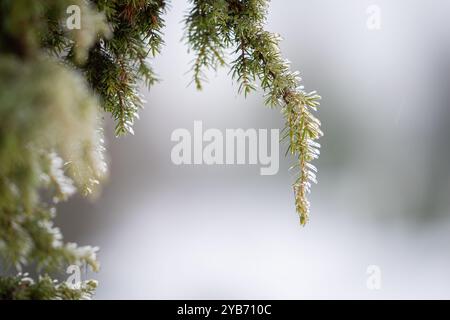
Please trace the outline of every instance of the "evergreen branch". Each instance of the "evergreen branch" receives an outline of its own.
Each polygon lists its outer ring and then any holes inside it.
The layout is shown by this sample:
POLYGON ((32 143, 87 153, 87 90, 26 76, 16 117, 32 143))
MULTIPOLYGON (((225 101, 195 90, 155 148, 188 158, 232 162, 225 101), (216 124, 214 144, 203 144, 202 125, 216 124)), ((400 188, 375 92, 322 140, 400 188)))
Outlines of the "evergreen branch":
POLYGON ((0 277, 0 300, 90 300, 93 296, 98 283, 94 280, 84 281, 79 284, 78 288, 71 287, 65 282, 58 283, 58 281, 54 280, 47 275, 43 276, 39 276, 37 280, 34 280, 27 275, 19 273, 16 277, 0 277))
POLYGON ((186 20, 187 39, 191 49, 197 53, 197 59, 194 65, 194 79, 199 89, 201 85, 200 73, 203 67, 214 66, 214 51, 208 49, 219 46, 223 50, 234 46, 237 57, 232 63, 231 69, 233 78, 239 82, 239 92, 243 92, 245 96, 256 88, 254 80, 258 79, 262 88, 266 95, 266 105, 280 108, 285 118, 287 133, 284 137, 289 137, 288 151, 298 159, 299 175, 293 186, 295 197, 296 210, 300 217, 300 222, 303 226, 307 222, 309 214, 309 203, 306 197, 310 190, 310 182, 316 182, 315 168, 310 162, 319 155, 319 144, 315 141, 323 135, 320 129, 320 123, 311 112, 316 110, 320 97, 315 92, 307 93, 300 84, 301 80, 297 72, 291 72, 289 62, 282 57, 279 47, 280 37, 264 30, 268 0, 222 0, 218 1, 204 0, 193 0, 191 9, 186 20))
POLYGON ((208 0, 199 2, 191 0, 193 7, 186 16, 185 21, 185 34, 184 36, 189 47, 196 55, 192 69, 194 74, 193 81, 199 91, 202 87, 202 83, 205 79, 202 70, 206 68, 211 68, 215 70, 220 66, 225 65, 224 52, 227 46, 226 23, 226 2, 219 0, 220 1, 208 0))
POLYGON ((161 34, 164 23, 162 17, 166 9, 166 0, 142 0, 114 1, 96 0, 94 1, 99 11, 104 11, 112 29, 112 38, 104 38, 91 50, 87 63, 78 66, 82 69, 94 90, 102 97, 104 109, 111 113, 116 122, 115 135, 121 135, 134 132, 132 128, 134 121, 138 116, 138 112, 143 106, 143 101, 139 93, 138 83, 142 80, 149 88, 157 79, 152 69, 146 61, 150 55, 154 56, 160 52, 163 42, 161 34), (100 65, 102 74, 98 74, 100 65))
MULTIPOLYGON (((88 265, 96 272, 99 266, 96 257, 97 248, 64 242, 60 231, 53 225, 56 203, 67 199, 78 190, 85 195, 93 193, 106 172, 99 108, 109 112, 116 122, 115 135, 133 133, 132 125, 144 103, 138 89, 141 82, 149 86, 158 80, 148 60, 159 53, 163 44, 162 31, 167 3, 163 0, 63 0, 41 1, 16 0, 0 2, 0 146, 0 258, 16 269, 31 264, 40 272, 51 272, 63 269, 67 264, 88 265), (82 12, 82 29, 69 31, 65 26, 66 10, 69 5, 78 5, 82 12)), ((297 73, 290 70, 289 63, 280 55, 278 35, 263 30, 267 13, 267 0, 191 0, 192 7, 186 16, 185 40, 195 55, 193 63, 193 80, 199 90, 205 77, 204 70, 225 65, 225 51, 231 49, 235 56, 231 63, 231 75, 239 84, 239 91, 245 95, 254 90, 258 81, 265 94, 267 105, 281 108, 286 123, 282 136, 290 141, 287 150, 298 158, 294 168, 299 168, 299 178, 294 182, 295 202, 302 225, 308 220, 309 204, 307 197, 312 182, 316 182, 316 168, 310 163, 319 156, 319 146, 316 141, 322 134, 319 121, 313 114, 319 104, 320 97, 314 92, 309 93, 304 91, 297 73)), ((48 276, 40 277, 35 281, 20 275, 16 277, 0 277, 0 299, 88 299, 97 285, 93 282, 85 282, 80 289, 72 289, 64 284, 57 284, 48 276)))

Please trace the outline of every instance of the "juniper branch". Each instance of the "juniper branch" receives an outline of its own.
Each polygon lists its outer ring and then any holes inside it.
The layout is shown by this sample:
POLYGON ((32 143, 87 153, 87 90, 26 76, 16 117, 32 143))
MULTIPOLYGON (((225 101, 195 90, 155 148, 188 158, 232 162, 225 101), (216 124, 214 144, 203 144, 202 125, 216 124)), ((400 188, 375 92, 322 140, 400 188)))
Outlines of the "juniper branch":
MULTIPOLYGON (((61 234, 53 224, 56 203, 65 200, 79 189, 83 195, 91 194, 104 176, 106 168, 99 109, 109 112, 116 121, 116 136, 133 132, 132 126, 143 103, 139 90, 139 83, 151 85, 158 80, 148 60, 159 53, 163 43, 162 31, 167 3, 163 0, 50 0, 46 1, 4 0, 0 2, 0 129, 0 259, 19 269, 32 263, 38 267, 38 272, 54 272, 69 264, 86 265, 97 271, 96 248, 64 242, 61 234), (69 31, 64 24, 66 7, 77 4, 82 10, 82 29, 69 31)), ((313 114, 319 104, 320 97, 314 92, 306 92, 300 84, 298 73, 291 71, 289 64, 282 56, 279 49, 280 37, 264 29, 268 0, 191 0, 192 7, 186 17, 185 37, 189 47, 196 55, 193 64, 193 80, 199 90, 204 80, 203 69, 224 66, 226 53, 230 48, 234 56, 230 65, 232 76, 239 84, 239 91, 246 95, 255 90, 257 81, 266 94, 265 104, 281 109, 286 122, 285 137, 289 141, 288 151, 297 157, 299 176, 294 185, 296 207, 303 225, 307 222, 309 211, 307 196, 311 182, 315 182, 315 168, 311 163, 319 154, 317 139, 321 136, 320 123, 313 114)), ((0 276, 0 298, 15 299, 80 299, 92 296, 95 286, 93 282, 84 283, 80 289, 71 289, 63 284, 55 284, 49 276, 43 276, 33 281, 24 276, 4 277, 0 276)))
POLYGON ((301 79, 297 72, 291 72, 290 63, 282 57, 279 47, 280 37, 263 29, 266 21, 268 0, 220 0, 216 1, 208 0, 191 0, 192 7, 186 19, 187 39, 191 49, 197 53, 197 60, 194 66, 194 77, 197 87, 201 87, 199 75, 202 68, 211 66, 215 58, 215 53, 213 49, 219 45, 222 50, 230 47, 234 48, 234 53, 238 56, 233 60, 231 68, 233 77, 239 84, 239 91, 246 95, 257 87, 254 80, 258 79, 262 89, 266 95, 266 105, 280 108, 285 118, 290 153, 298 158, 299 176, 293 186, 295 197, 295 205, 302 225, 306 224, 309 216, 310 206, 306 195, 310 192, 311 182, 316 182, 316 169, 310 162, 319 156, 319 144, 315 141, 323 135, 319 121, 310 111, 316 111, 321 97, 314 92, 306 92, 300 83, 301 79), (208 35, 205 40, 204 34, 208 35))

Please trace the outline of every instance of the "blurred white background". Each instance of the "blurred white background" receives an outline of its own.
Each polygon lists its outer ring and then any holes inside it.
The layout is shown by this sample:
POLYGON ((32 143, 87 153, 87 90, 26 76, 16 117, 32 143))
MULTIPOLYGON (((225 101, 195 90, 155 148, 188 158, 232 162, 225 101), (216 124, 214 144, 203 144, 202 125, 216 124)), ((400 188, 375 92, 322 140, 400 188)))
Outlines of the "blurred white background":
POLYGON ((294 176, 288 170, 294 159, 284 157, 284 145, 280 151, 280 171, 276 176, 259 176, 259 166, 174 166, 170 159, 172 131, 178 128, 192 129, 194 120, 202 120, 205 128, 245 128, 283 128, 282 114, 264 107, 261 91, 245 99, 238 95, 226 68, 210 75, 202 93, 187 85, 193 76, 188 72, 192 58, 183 42, 183 17, 188 7, 187 1, 173 1, 166 18, 165 47, 153 64, 162 81, 149 91, 142 89, 148 101, 135 128, 136 136, 114 139, 111 125, 106 129, 110 162, 110 178, 96 203, 76 198, 61 206, 58 222, 67 240, 100 246, 101 273, 87 275, 101 281, 96 298, 141 299, 202 299, 407 298, 450 298, 450 150, 448 140, 450 136, 450 25, 448 21, 450 2, 445 0, 366 1, 362 0, 272 1, 267 29, 282 34, 282 52, 301 73, 307 90, 318 90, 324 99, 318 115, 323 124, 322 155, 316 163, 319 168, 319 184, 313 187, 311 198, 311 220, 304 229, 298 223, 291 186, 294 176), (366 285, 368 265, 378 265, 381 271, 381 289, 369 290, 366 285), (381 30, 369 30, 366 25, 369 5, 377 5, 381 11, 381 30))

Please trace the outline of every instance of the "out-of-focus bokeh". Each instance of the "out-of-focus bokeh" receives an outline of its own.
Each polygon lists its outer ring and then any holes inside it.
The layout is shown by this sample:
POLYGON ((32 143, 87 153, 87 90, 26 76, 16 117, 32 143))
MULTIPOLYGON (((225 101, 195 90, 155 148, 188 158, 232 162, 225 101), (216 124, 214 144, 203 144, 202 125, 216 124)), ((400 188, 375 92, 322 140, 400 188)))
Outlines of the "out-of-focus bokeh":
POLYGON ((261 176, 256 165, 210 166, 205 165, 177 166, 171 162, 171 133, 178 128, 193 130, 194 120, 202 120, 205 129, 250 128, 263 129, 284 128, 280 112, 264 107, 262 93, 258 92, 245 99, 239 95, 226 68, 209 74, 209 80, 201 93, 189 85, 192 75, 189 71, 191 58, 182 40, 184 14, 188 7, 187 1, 173 1, 166 17, 165 48, 153 64, 162 81, 149 91, 142 90, 148 101, 135 126, 136 136, 114 139, 111 124, 106 130, 111 175, 99 199, 93 203, 77 197, 60 206, 58 222, 67 240, 100 246, 101 273, 86 275, 100 280, 97 298, 142 299, 195 299, 412 298, 450 298, 450 92, 450 2, 446 0, 423 1, 349 0, 272 1, 267 28, 283 35, 282 50, 294 68, 300 70, 306 89, 318 90, 323 98, 319 113, 325 135, 321 140, 322 154, 317 163, 319 184, 314 186, 311 195, 311 219, 305 228, 299 227, 291 185, 295 175, 288 170, 294 159, 284 157, 285 145, 280 148, 280 172, 273 176, 261 176), (374 4, 380 13, 380 30, 372 30, 366 25, 374 4), (369 284, 373 276, 377 276, 378 290, 369 284), (376 275, 369 267, 376 266, 376 275))

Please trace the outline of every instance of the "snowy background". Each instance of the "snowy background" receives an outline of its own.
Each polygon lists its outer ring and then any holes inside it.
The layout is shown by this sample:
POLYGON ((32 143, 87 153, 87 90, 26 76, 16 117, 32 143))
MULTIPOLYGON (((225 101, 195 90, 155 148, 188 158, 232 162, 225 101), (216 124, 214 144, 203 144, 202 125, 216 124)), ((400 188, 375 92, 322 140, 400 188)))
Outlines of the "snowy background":
POLYGON ((188 7, 187 1, 173 1, 166 17, 165 48, 153 64, 162 81, 149 91, 141 90, 148 102, 135 127, 136 135, 115 140, 110 120, 106 131, 111 175, 96 203, 76 197, 60 207, 58 222, 67 240, 100 246, 101 273, 86 275, 100 280, 97 298, 142 299, 207 299, 402 298, 450 298, 450 86, 450 44, 449 1, 290 0, 271 2, 268 29, 283 35, 282 49, 284 54, 301 73, 307 89, 319 91, 323 98, 319 114, 325 135, 321 140, 322 156, 316 163, 319 168, 319 184, 313 187, 311 220, 305 228, 299 227, 291 186, 294 176, 288 170, 293 160, 284 156, 284 145, 280 151, 280 171, 276 176, 259 176, 259 166, 175 166, 170 159, 172 131, 178 128, 192 129, 194 120, 202 120, 205 128, 258 128, 283 128, 282 114, 264 107, 260 91, 245 99, 237 94, 237 85, 233 84, 226 69, 211 74, 202 92, 189 85, 192 75, 189 71, 191 58, 182 40, 182 19, 188 7), (368 30, 366 9, 375 4, 381 9, 381 30, 368 30), (370 264, 381 269, 381 289, 371 291, 366 284, 370 264))

